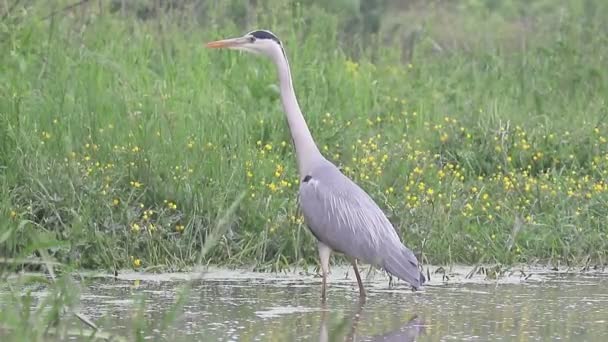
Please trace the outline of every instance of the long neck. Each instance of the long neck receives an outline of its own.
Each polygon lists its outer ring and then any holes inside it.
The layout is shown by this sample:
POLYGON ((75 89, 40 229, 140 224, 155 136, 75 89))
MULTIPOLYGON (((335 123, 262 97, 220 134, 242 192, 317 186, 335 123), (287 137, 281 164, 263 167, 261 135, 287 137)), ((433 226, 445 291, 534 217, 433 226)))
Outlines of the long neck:
POLYGON ((274 61, 277 68, 280 86, 280 92, 283 106, 295 148, 300 176, 304 177, 314 165, 315 161, 323 158, 314 141, 302 113, 296 98, 289 67, 285 54, 281 52, 275 56, 274 61))

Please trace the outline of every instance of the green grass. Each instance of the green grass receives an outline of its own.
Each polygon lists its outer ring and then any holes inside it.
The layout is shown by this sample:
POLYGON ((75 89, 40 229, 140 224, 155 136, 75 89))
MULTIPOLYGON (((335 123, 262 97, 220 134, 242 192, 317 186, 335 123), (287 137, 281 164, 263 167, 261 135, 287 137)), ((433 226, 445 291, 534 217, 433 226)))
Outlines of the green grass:
POLYGON ((316 246, 296 210, 297 176, 293 151, 276 89, 276 75, 269 61, 230 51, 207 51, 202 43, 261 27, 273 29, 285 42, 299 99, 316 141, 325 154, 372 195, 389 216, 405 242, 427 263, 528 262, 604 262, 608 248, 608 183, 608 127, 606 120, 608 33, 605 2, 539 1, 529 6, 514 0, 494 8, 490 1, 466 1, 447 9, 442 5, 393 11, 376 33, 349 34, 353 20, 310 2, 298 5, 264 1, 248 24, 227 15, 242 7, 221 5, 170 10, 141 20, 132 10, 114 12, 91 4, 44 19, 66 1, 50 3, 36 2, 25 10, 14 10, 3 17, 0 29, 0 215, 0 254, 13 258, 31 257, 40 249, 47 250, 51 258, 78 268, 184 269, 194 264, 218 217, 243 190, 248 192, 232 223, 203 261, 226 265, 255 265, 264 270, 316 263, 316 246), (414 45, 391 31, 407 18, 415 18, 422 28, 414 45))

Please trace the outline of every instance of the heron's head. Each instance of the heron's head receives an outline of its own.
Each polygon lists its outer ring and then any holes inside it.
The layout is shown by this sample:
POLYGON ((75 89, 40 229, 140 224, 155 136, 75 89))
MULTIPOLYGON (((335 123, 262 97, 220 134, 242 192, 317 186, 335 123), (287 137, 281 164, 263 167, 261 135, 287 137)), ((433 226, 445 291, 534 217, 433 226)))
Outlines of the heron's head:
POLYGON ((242 37, 232 38, 211 42, 205 45, 209 48, 225 48, 244 51, 264 55, 271 58, 283 55, 283 50, 281 42, 272 32, 265 30, 256 30, 246 34, 242 37))

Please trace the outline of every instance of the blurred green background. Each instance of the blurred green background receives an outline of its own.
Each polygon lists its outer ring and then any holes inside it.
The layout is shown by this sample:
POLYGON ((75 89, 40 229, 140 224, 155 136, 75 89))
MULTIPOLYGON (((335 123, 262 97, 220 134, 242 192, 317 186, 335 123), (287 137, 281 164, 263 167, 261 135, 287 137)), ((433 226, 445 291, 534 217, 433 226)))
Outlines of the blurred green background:
POLYGON ((289 134, 278 98, 275 71, 269 61, 231 51, 206 51, 203 42, 239 35, 257 28, 270 29, 283 40, 291 64, 297 96, 316 140, 324 154, 369 192, 385 211, 406 243, 425 263, 534 262, 602 263, 608 250, 607 108, 608 3, 598 0, 331 1, 206 1, 198 0, 78 1, 14 1, 0 3, 0 255, 15 260, 39 256, 42 249, 53 259, 77 268, 177 270, 193 265, 201 256, 202 247, 223 213, 243 190, 246 196, 212 251, 204 256, 203 262, 278 270, 291 265, 316 265, 316 246, 297 209, 298 178, 289 134))

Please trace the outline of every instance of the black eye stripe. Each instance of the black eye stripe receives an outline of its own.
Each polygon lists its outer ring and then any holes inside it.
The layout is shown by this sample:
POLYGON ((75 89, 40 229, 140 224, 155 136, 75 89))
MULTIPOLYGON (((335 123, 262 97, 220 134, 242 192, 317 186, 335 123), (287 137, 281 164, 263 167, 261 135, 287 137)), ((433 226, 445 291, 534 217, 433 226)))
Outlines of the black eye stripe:
POLYGON ((281 44, 281 43, 277 36, 270 32, 265 30, 257 30, 249 33, 249 35, 250 35, 258 39, 269 39, 281 44))

